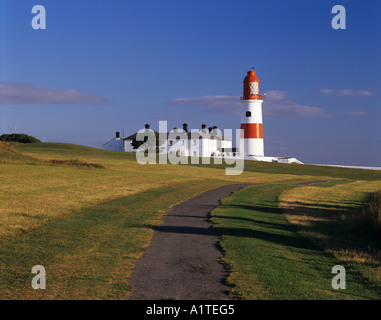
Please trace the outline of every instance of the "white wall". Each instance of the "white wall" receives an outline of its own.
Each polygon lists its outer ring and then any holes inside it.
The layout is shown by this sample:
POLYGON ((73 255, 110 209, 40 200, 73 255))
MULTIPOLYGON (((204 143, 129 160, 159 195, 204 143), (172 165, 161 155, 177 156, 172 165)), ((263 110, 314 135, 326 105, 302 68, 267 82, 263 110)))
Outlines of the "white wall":
MULTIPOLYGON (((198 136, 197 139, 181 140, 167 139, 167 149, 168 153, 172 147, 174 152, 177 150, 179 150, 182 156, 194 156, 194 151, 197 151, 197 156, 202 157, 210 157, 213 152, 216 157, 222 153, 217 149, 224 148, 232 148, 232 141, 226 140, 211 139, 205 138, 201 139, 200 140, 198 136), (173 146, 176 144, 176 147, 171 146, 170 141, 173 141, 173 146)), ((101 147, 105 150, 121 151, 130 152, 136 152, 136 151, 131 144, 132 140, 125 140, 118 138, 113 138, 101 147)))
POLYGON ((132 140, 124 140, 124 151, 127 152, 136 152, 136 149, 133 149, 133 148, 132 144, 131 146, 132 140))
POLYGON ((197 136, 197 139, 179 140, 169 139, 167 145, 168 149, 168 153, 173 152, 180 151, 181 155, 186 156, 194 156, 195 151, 199 157, 210 157, 213 152, 216 156, 220 154, 218 149, 223 148, 232 148, 232 141, 228 141, 226 140, 220 141, 216 139, 206 139, 208 138, 199 139, 197 136), (170 144, 172 140, 172 145, 170 144))

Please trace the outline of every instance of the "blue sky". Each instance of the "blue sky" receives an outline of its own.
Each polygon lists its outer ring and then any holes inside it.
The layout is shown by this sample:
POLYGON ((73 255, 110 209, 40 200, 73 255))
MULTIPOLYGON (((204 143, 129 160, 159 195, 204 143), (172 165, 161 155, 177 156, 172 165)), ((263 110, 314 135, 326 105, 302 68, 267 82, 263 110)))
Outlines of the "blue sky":
POLYGON ((221 0, 159 1, 94 0, 90 1, 58 0, 0 0, 0 133, 23 132, 50 141, 75 143, 99 147, 113 136, 116 130, 130 134, 150 123, 153 129, 158 129, 158 120, 167 120, 169 128, 179 127, 186 121, 190 128, 199 128, 202 123, 228 129, 240 128, 239 97, 242 93, 242 80, 250 67, 254 66, 261 83, 261 92, 268 94, 263 104, 265 155, 272 156, 292 155, 306 163, 315 163, 381 166, 381 2, 372 0, 360 1, 306 1, 300 0, 278 1, 225 1, 221 0), (46 8, 47 30, 34 30, 31 26, 32 15, 31 10, 34 5, 42 5, 46 8), (346 8, 346 30, 334 30, 331 25, 332 7, 338 3, 346 8))

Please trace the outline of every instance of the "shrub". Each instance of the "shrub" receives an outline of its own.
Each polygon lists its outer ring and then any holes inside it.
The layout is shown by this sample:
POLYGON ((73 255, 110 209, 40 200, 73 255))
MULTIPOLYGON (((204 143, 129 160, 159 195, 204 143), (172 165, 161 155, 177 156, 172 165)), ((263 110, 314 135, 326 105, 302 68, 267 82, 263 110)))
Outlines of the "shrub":
POLYGON ((4 134, 0 136, 0 141, 9 142, 32 143, 40 143, 41 141, 35 137, 24 134, 18 134, 14 133, 12 134, 4 134))
POLYGON ((366 204, 363 211, 367 218, 371 220, 374 225, 375 226, 379 228, 380 226, 381 228, 381 190, 378 191, 371 194, 369 200, 366 204))

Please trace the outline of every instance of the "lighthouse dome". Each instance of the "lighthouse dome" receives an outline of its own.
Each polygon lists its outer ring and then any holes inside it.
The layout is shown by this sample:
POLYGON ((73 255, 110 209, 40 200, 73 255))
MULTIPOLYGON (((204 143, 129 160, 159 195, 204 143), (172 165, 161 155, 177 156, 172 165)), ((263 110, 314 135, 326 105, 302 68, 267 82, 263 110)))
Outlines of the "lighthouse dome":
POLYGON ((256 75, 254 70, 251 70, 247 72, 247 75, 244 80, 246 83, 246 81, 253 82, 260 82, 258 77, 256 75))

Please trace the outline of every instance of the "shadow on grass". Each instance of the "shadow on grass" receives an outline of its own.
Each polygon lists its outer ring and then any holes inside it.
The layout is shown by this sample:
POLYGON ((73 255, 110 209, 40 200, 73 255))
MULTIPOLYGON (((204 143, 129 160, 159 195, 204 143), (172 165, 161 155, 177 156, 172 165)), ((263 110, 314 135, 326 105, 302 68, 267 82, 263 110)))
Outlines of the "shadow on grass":
MULTIPOLYGON (((243 196, 259 199, 256 201, 242 201, 243 195, 226 201, 213 215, 213 221, 217 232, 222 238, 222 243, 227 243, 230 249, 242 251, 238 255, 248 263, 249 255, 253 261, 251 268, 258 271, 265 279, 267 275, 261 273, 261 267, 255 264, 264 264, 266 268, 291 282, 295 279, 303 279, 313 287, 323 289, 319 294, 325 295, 329 290, 331 268, 337 264, 345 265, 348 275, 348 280, 353 287, 345 292, 339 292, 343 297, 373 299, 381 295, 381 289, 378 282, 370 281, 367 275, 366 267, 375 267, 374 262, 368 261, 359 263, 349 260, 342 261, 325 249, 346 250, 355 248, 358 252, 371 253, 372 251, 380 252, 381 246, 380 242, 372 242, 370 234, 364 233, 358 223, 361 212, 361 207, 357 201, 351 201, 341 204, 335 201, 317 206, 306 202, 286 203, 290 207, 282 208, 278 207, 278 201, 271 201, 263 192, 257 196, 254 192, 243 196), (292 216, 298 224, 291 224, 286 217, 292 216), (245 243, 246 249, 240 249, 239 243, 245 243)), ((268 276, 268 283, 281 281, 275 277, 268 276)), ((290 289, 286 285, 280 292, 286 291, 290 289)), ((303 291, 303 289, 296 286, 295 289, 303 291)))
MULTIPOLYGON (((160 232, 203 235, 208 236, 217 234, 221 236, 229 236, 241 238, 251 238, 291 248, 320 251, 322 249, 321 245, 306 238, 298 234, 298 231, 305 233, 319 234, 321 238, 329 240, 337 246, 342 245, 343 250, 349 246, 368 251, 371 246, 375 250, 380 250, 381 246, 379 242, 371 242, 371 235, 362 233, 351 221, 351 217, 356 214, 350 206, 359 204, 355 201, 346 203, 342 206, 335 203, 321 205, 317 208, 311 204, 302 202, 288 203, 292 207, 288 208, 280 208, 270 204, 270 202, 261 202, 261 205, 248 202, 244 202, 222 205, 221 207, 228 210, 229 214, 224 215, 218 214, 213 214, 213 219, 222 219, 226 221, 223 226, 218 223, 214 225, 214 228, 203 228, 179 225, 171 226, 156 226, 154 229, 160 232), (314 218, 312 222, 309 219, 307 224, 298 226, 290 223, 288 223, 283 214, 310 218, 314 218), (246 213, 235 215, 235 212, 239 213, 243 211, 246 213)), ((182 216, 185 217, 201 218, 190 214, 182 216)))

